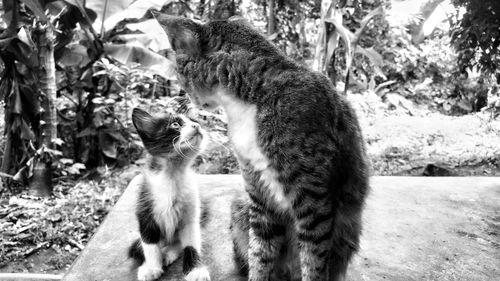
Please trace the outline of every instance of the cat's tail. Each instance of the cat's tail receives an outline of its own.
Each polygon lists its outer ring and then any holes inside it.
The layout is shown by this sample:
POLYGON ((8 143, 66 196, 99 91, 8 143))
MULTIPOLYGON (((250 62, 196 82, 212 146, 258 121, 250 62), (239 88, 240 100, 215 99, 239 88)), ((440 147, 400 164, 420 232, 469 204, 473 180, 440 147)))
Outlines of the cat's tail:
POLYGON ((142 264, 144 262, 145 258, 144 259, 144 254, 141 243, 139 239, 136 239, 132 244, 129 249, 128 256, 129 254, 129 257, 133 258, 140 264, 142 264))

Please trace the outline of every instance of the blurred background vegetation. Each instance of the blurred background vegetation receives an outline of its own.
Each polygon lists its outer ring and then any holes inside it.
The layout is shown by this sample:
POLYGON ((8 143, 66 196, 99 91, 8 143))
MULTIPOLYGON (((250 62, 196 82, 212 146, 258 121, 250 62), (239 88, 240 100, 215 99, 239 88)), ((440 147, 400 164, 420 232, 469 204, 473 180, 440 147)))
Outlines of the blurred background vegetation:
MULTIPOLYGON (((498 84, 500 80, 500 2, 496 0, 312 0, 308 1, 260 0, 140 0, 3 0, 0 4, 0 98, 3 104, 1 127, 5 133, 0 137, 1 178, 0 195, 0 243, 0 266, 10 265, 5 270, 16 270, 14 261, 19 261, 20 270, 29 269, 29 262, 22 261, 40 250, 57 252, 59 258, 54 257, 39 270, 59 271, 67 266, 85 243, 141 164, 142 146, 131 124, 130 113, 137 106, 159 113, 170 107, 182 106, 177 97, 185 95, 175 81, 174 65, 169 58, 171 50, 164 33, 148 10, 153 9, 202 21, 241 16, 250 22, 289 56, 330 77, 336 88, 352 102, 360 117, 375 175, 498 175, 500 154, 498 146, 500 103, 498 84)), ((223 114, 200 112, 200 122, 210 133, 211 144, 206 152, 197 159, 195 167, 199 173, 238 173, 238 166, 226 137, 227 129, 223 114)))

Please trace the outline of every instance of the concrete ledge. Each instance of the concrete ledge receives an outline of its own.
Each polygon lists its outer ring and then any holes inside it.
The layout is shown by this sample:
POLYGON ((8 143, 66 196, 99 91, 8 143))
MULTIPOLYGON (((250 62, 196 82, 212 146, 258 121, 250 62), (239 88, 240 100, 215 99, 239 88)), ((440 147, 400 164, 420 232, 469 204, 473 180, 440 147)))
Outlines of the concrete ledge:
MULTIPOLYGON (((406 177, 373 177, 371 192, 364 215, 364 233, 359 254, 353 260, 348 273, 348 280, 451 280, 500 280, 500 178, 477 177, 473 178, 455 177, 440 178, 406 177)), ((133 261, 127 258, 127 249, 131 242, 138 237, 137 224, 134 215, 134 207, 136 186, 130 185, 92 239, 62 280, 136 280, 136 266, 133 261)), ((231 199, 243 190, 240 175, 204 175, 199 177, 202 196, 210 199, 211 217, 203 234, 204 258, 210 268, 212 279, 228 281, 245 280, 236 274, 232 258, 232 245, 229 234, 229 207, 231 199)), ((182 280, 180 263, 178 262, 168 268, 160 280, 182 280)))

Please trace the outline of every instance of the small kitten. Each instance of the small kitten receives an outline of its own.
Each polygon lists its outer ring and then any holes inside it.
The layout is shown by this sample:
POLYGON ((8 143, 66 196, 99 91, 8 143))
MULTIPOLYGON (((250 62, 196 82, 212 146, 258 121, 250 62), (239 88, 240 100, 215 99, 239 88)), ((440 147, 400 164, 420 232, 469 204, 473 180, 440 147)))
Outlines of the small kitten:
POLYGON ((200 222, 201 210, 198 190, 190 167, 194 159, 204 147, 205 134, 198 124, 181 115, 169 114, 162 116, 152 116, 142 109, 134 108, 132 116, 132 121, 148 153, 146 164, 143 170, 137 204, 136 215, 139 222, 140 239, 131 246, 129 255, 141 262, 138 272, 138 280, 155 280, 163 274, 163 265, 167 266, 171 264, 184 252, 183 271, 186 281, 210 281, 209 271, 201 262, 201 235, 200 222))

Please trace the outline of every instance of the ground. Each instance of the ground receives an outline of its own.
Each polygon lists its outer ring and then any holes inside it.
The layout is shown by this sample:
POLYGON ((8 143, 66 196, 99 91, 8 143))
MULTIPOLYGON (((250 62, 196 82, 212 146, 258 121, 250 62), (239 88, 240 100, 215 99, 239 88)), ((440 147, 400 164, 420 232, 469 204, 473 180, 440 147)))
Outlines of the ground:
MULTIPOLYGON (((363 280, 378 281, 386 280, 397 281, 430 280, 451 281, 484 281, 497 280, 500 273, 498 265, 500 240, 498 233, 500 225, 499 210, 500 178, 491 177, 372 177, 370 191, 363 214, 363 234, 360 240, 360 249, 353 259, 349 268, 347 281, 363 280)), ((80 255, 63 281, 104 280, 136 281, 137 264, 127 257, 128 246, 138 237, 137 222, 133 217, 138 185, 136 181, 126 191, 94 236, 93 241, 80 255), (120 236, 115 235, 116 229, 120 229, 120 236)), ((198 180, 202 196, 208 203, 208 218, 203 228, 203 242, 202 262, 209 267, 212 280, 237 281, 247 280, 237 274, 232 258, 232 246, 229 229, 230 203, 233 198, 245 193, 240 175, 199 175, 198 180)), ((182 258, 166 269, 165 273, 158 281, 182 280, 182 258)))
POLYGON ((394 105, 382 102, 377 95, 363 94, 353 94, 348 96, 358 114, 372 164, 373 175, 421 175, 425 166, 429 164, 434 164, 449 170, 452 175, 461 176, 477 175, 488 176, 500 175, 500 122, 499 118, 493 120, 488 113, 481 112, 462 116, 448 116, 435 111, 428 110, 427 105, 416 105, 405 100, 405 104, 394 105))
MULTIPOLYGON (((348 95, 357 111, 366 141, 374 175, 421 175, 425 166, 431 164, 446 168, 452 175, 475 175, 500 176, 500 120, 492 120, 487 113, 479 113, 462 116, 447 116, 416 105, 397 105, 381 102, 379 98, 368 94, 362 95, 348 95)), ((30 197, 23 193, 13 197, 4 192, 0 200, 0 245, 0 272, 61 273, 65 271, 88 241, 93 233, 125 188, 129 180, 138 170, 136 164, 126 168, 112 171, 102 170, 98 176, 89 175, 76 181, 62 181, 57 184, 54 197, 47 199, 39 199, 30 197)), ((201 170, 211 172, 220 172, 221 168, 208 167, 205 162, 201 170)))

